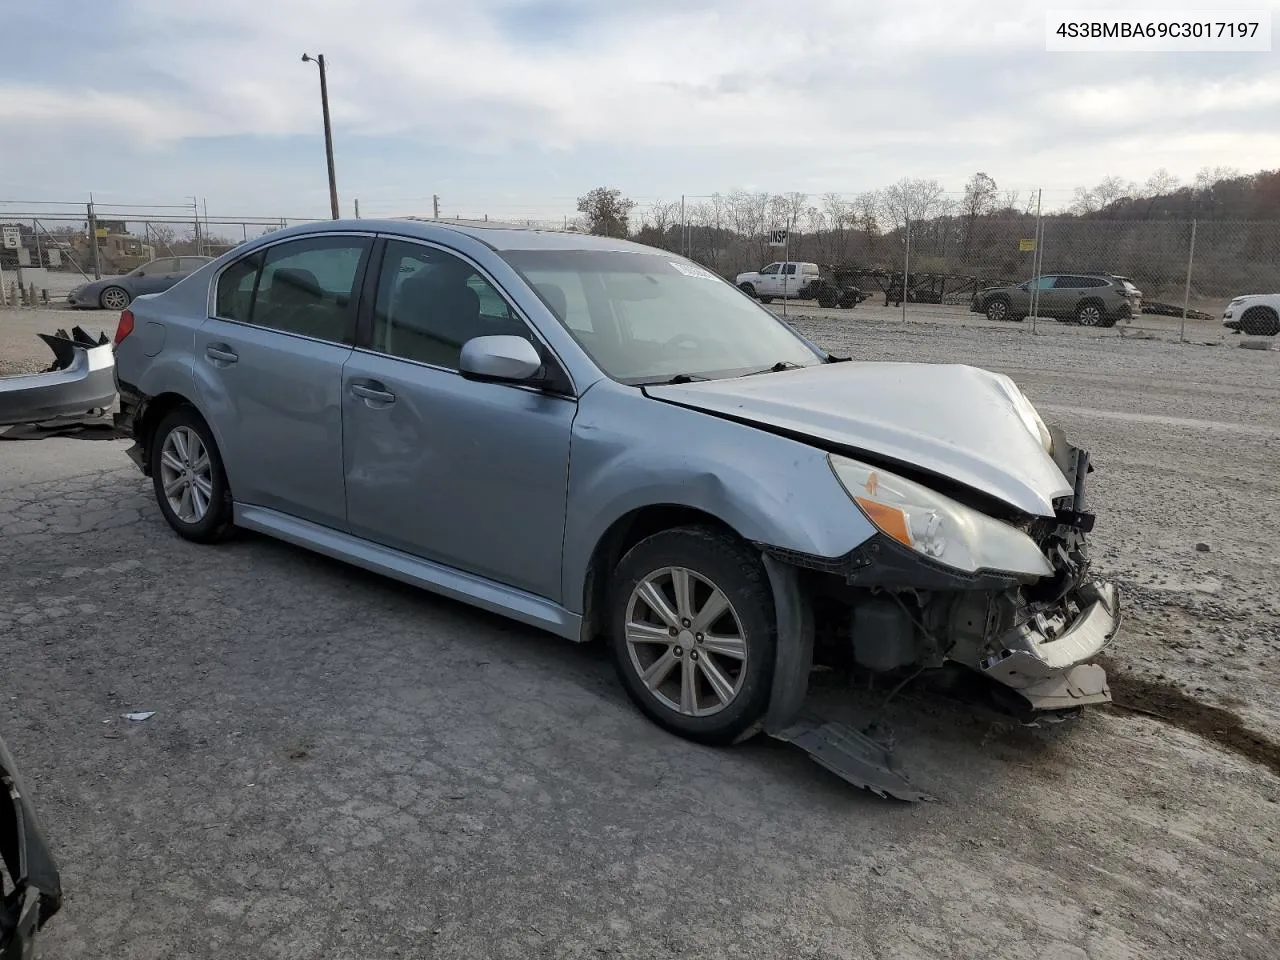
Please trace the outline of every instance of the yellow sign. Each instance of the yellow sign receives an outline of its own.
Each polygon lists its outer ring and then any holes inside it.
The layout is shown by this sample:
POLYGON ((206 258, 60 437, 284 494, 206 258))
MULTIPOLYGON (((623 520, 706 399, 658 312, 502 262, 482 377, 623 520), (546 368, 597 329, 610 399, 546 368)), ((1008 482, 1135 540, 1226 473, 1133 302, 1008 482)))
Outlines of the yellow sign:
POLYGON ((1018 241, 1020 252, 1030 252, 1035 250, 1035 239, 1021 239, 1018 241))
POLYGON ((108 236, 108 229, 104 227, 96 227, 95 230, 95 235, 99 238, 104 238, 108 236))

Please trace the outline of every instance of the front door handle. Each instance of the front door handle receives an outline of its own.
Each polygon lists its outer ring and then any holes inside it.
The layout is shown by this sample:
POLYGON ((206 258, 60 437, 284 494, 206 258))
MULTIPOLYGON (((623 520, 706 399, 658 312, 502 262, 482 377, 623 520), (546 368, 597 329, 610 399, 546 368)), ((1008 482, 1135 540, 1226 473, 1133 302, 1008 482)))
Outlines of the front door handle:
POLYGON ((206 347, 206 356, 217 364, 231 364, 238 361, 238 355, 228 346, 224 344, 211 344, 206 347))
POLYGON ((389 405, 395 401, 395 395, 391 392, 383 389, 381 384, 372 384, 353 382, 350 386, 350 392, 355 397, 365 400, 368 406, 377 407, 389 405))

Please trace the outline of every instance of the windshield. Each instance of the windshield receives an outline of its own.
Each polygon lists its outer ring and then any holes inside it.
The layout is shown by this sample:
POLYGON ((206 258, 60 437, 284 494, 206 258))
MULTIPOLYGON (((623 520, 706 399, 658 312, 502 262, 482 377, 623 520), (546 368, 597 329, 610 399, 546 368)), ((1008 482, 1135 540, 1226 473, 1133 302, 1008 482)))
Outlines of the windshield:
POLYGON ((815 365, 824 359, 780 321, 718 276, 685 260, 659 254, 581 250, 520 250, 502 252, 502 256, 532 287, 595 362, 610 377, 629 384, 664 382, 674 377, 720 378, 764 371, 776 366, 815 365))

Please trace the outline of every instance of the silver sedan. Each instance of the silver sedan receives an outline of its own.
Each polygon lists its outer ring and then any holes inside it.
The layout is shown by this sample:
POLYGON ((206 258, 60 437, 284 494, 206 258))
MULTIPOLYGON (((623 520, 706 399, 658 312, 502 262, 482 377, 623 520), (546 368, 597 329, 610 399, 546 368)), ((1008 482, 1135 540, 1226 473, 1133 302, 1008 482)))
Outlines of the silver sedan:
POLYGON ((115 348, 120 427, 136 439, 130 455, 153 482, 159 510, 179 536, 211 544, 235 526, 262 532, 576 640, 607 642, 623 686, 642 712, 670 731, 704 743, 729 744, 763 732, 797 743, 850 780, 901 796, 914 795, 872 740, 850 729, 800 720, 814 658, 850 661, 858 670, 904 678, 951 669, 966 671, 989 699, 1020 715, 1059 714, 1110 699, 1103 669, 1088 663, 1114 636, 1120 615, 1116 591, 1091 575, 1087 536, 1093 522, 1084 493, 1090 457, 1048 426, 1010 378, 967 366, 860 362, 826 353, 720 277, 685 258, 623 241, 554 232, 409 221, 352 220, 282 230, 239 248, 123 314, 115 348))

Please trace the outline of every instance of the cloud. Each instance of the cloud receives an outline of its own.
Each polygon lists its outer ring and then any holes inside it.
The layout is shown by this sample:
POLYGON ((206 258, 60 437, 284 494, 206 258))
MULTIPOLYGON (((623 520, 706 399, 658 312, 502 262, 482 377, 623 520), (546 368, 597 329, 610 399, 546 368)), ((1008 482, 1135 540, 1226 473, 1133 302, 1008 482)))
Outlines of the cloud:
MULTIPOLYGON (((1032 186, 1050 175, 1091 182, 1110 172, 1137 180, 1159 166, 1268 163, 1262 148, 1224 157, 1221 145, 1251 127, 1280 100, 1280 85, 1265 71, 1268 57, 1045 54, 1043 12, 1048 2, 812 0, 784 9, 771 0, 653 0, 631 3, 543 0, 226 0, 208 6, 160 0, 120 0, 100 23, 84 23, 64 45, 63 70, 23 69, 23 50, 0 62, 0 123, 55 137, 71 129, 92 142, 144 153, 215 139, 251 138, 260 165, 290 163, 289 141, 318 134, 316 67, 298 62, 302 51, 326 54, 338 147, 345 164, 377 177, 370 152, 389 142, 418 146, 422 161, 485 157, 536 171, 550 164, 576 191, 606 180, 640 193, 669 191, 676 183, 708 191, 750 182, 777 182, 777 189, 862 189, 905 175, 936 176, 955 189, 973 169, 985 169, 1000 181, 1032 186), (603 157, 613 158, 615 169, 588 169, 603 157)), ((27 143, 13 160, 25 178, 39 177, 38 149, 27 143)), ((383 170, 384 183, 404 182, 413 172, 404 150, 383 170)), ((458 169, 433 170, 432 178, 467 181, 469 162, 458 169)))

